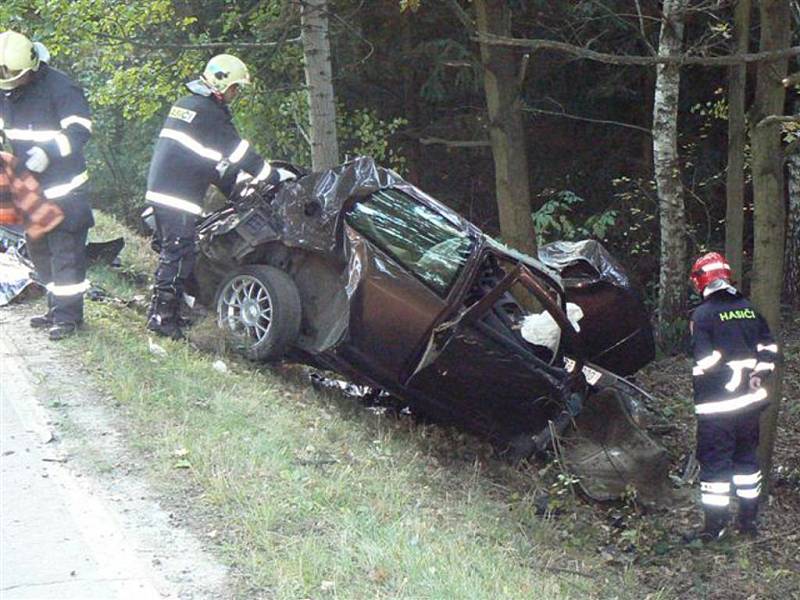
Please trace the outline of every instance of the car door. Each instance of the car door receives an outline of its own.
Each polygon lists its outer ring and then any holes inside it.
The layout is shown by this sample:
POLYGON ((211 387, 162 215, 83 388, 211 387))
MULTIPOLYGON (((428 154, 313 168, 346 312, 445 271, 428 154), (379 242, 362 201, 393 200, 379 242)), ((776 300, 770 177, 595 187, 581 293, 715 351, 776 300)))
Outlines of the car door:
POLYGON ((473 241, 465 230, 432 208, 398 190, 390 189, 377 192, 354 203, 345 214, 345 236, 348 254, 350 280, 347 287, 350 300, 350 319, 348 340, 342 349, 348 360, 367 372, 371 378, 388 387, 397 385, 409 366, 419 354, 434 324, 448 307, 448 296, 467 262, 473 241))
MULTIPOLYGON (((515 289, 519 301, 536 299, 552 314, 569 339, 573 334, 571 326, 543 279, 538 278, 524 264, 505 259, 500 278, 495 281, 481 299, 467 306, 449 321, 441 323, 435 328, 420 361, 406 386, 410 393, 426 404, 425 409, 458 421, 462 426, 503 439, 511 439, 518 435, 538 431, 561 410, 574 385, 569 371, 538 355, 536 349, 518 336, 513 326, 498 318, 494 311, 508 305, 510 292, 515 289)), ((494 253, 487 251, 485 261, 494 253)))

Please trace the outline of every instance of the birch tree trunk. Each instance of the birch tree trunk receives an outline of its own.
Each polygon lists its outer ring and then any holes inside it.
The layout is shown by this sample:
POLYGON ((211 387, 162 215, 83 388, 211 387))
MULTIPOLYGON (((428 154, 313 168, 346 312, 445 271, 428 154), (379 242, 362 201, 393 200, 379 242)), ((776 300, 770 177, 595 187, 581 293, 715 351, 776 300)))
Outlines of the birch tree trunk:
MULTIPOLYGON (((796 310, 800 309, 800 148, 796 148, 787 159, 787 166, 789 201, 789 210, 787 222, 788 230, 785 257, 785 278, 784 293, 787 300, 796 310)), ((800 114, 800 100, 795 100, 794 105, 794 114, 800 114)))
MULTIPOLYGON (((659 64, 657 68, 653 114, 653 149, 655 177, 659 201, 661 244, 658 309, 661 332, 684 316, 686 300, 687 270, 686 226, 684 196, 678 152, 678 126, 677 122, 680 81, 680 69, 678 65, 659 64)), ((659 56, 674 56, 682 52, 684 10, 688 0, 665 0, 663 6, 663 18, 660 35, 658 52, 659 56)))
MULTIPOLYGON (((481 50, 485 92, 489 116, 489 131, 495 167, 496 192, 501 234, 506 244, 532 256, 536 256, 536 245, 531 214, 531 204, 525 131, 520 103, 516 53, 512 49, 481 43, 481 50)), ((511 35, 511 11, 506 0, 474 0, 478 32, 507 36, 511 35)))
MULTIPOLYGON (((728 101, 729 107, 728 134, 728 152, 726 194, 727 198, 726 209, 725 255, 731 267, 734 281, 741 285, 742 280, 743 260, 744 193, 745 189, 744 174, 745 165, 744 154, 746 139, 745 106, 746 78, 747 67, 744 63, 730 67, 729 73, 728 101)), ((751 18, 751 0, 738 0, 735 10, 734 23, 734 45, 736 54, 746 53, 749 48, 749 33, 751 18)))
MULTIPOLYGON (((756 94, 750 113, 754 202, 754 254, 751 293, 753 302, 766 319, 776 339, 780 340, 780 297, 783 281, 785 199, 784 195, 783 154, 780 123, 765 125, 760 122, 767 116, 782 114, 785 100, 785 89, 782 83, 788 69, 788 61, 783 59, 769 62, 762 62, 758 64, 756 94)), ((760 51, 789 48, 791 17, 787 0, 761 0, 760 7, 761 34, 760 39, 760 51)), ((762 472, 769 479, 781 397, 781 371, 779 367, 770 381, 769 390, 772 401, 762 416, 759 454, 762 472)))
POLYGON ((306 81, 309 97, 309 107, 312 166, 314 171, 324 170, 339 164, 339 155, 336 125, 336 113, 332 77, 327 0, 301 0, 301 33, 304 51, 306 81))

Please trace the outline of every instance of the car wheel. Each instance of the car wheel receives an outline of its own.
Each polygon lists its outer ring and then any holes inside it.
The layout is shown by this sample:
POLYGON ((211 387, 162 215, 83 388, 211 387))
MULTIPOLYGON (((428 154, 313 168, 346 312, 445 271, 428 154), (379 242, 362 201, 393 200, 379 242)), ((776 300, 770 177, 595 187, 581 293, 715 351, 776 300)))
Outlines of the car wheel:
POLYGON ((276 360, 282 357, 298 337, 301 320, 301 302, 296 285, 286 273, 276 268, 264 265, 250 265, 237 270, 220 284, 216 296, 216 313, 219 327, 231 336, 237 349, 252 360, 265 361, 276 360))

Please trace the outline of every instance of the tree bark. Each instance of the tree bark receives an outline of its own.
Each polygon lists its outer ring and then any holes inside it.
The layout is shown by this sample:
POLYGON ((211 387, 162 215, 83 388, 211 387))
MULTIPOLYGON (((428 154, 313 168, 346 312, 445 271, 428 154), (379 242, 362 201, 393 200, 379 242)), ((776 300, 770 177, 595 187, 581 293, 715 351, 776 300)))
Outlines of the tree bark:
MULTIPOLYGON (((489 131, 495 167, 496 192, 501 234, 504 242, 508 245, 532 256, 536 256, 536 245, 531 214, 531 204, 525 131, 522 114, 516 56, 513 49, 481 44, 481 51, 485 92, 489 116, 489 131)), ((506 0, 475 0, 475 7, 478 31, 500 35, 511 35, 511 12, 506 0)))
MULTIPOLYGON (((660 64, 657 68, 653 114, 653 149, 655 177, 659 201, 661 242, 658 308, 660 328, 662 332, 685 315, 687 272, 686 225, 684 195, 678 152, 678 126, 677 122, 680 81, 680 67, 675 64, 660 64)), ((683 29, 683 14, 687 0, 665 0, 663 7, 664 17, 661 28, 658 53, 661 58, 678 55, 682 52, 683 29)))
MULTIPOLYGON (((420 124, 420 112, 418 104, 419 90, 416 79, 417 68, 412 61, 406 61, 402 67, 403 85, 403 96, 404 116, 408 122, 408 127, 412 129, 417 128, 420 124)), ((407 158, 405 178, 413 184, 418 185, 422 183, 421 173, 422 165, 422 145, 419 140, 409 137, 404 149, 404 154, 407 158)), ((402 22, 401 44, 404 56, 413 56, 413 22, 409 15, 405 15, 402 22)))
MULTIPOLYGON (((754 254, 751 293, 754 304, 767 320, 776 339, 780 340, 780 295, 782 287, 785 231, 784 227, 785 209, 783 166, 784 161, 781 137, 781 125, 776 122, 751 128, 752 162, 754 201, 754 254)), ((787 74, 788 61, 783 60, 758 65, 756 94, 751 111, 750 123, 760 123, 766 116, 783 114, 785 90, 781 81, 787 74)), ((760 39, 760 51, 783 50, 789 46, 791 17, 789 3, 785 0, 761 0, 760 7, 761 34, 760 39)), ((762 416, 759 455, 764 476, 769 479, 781 397, 781 371, 779 367, 770 383, 769 390, 772 402, 762 416)))
MULTIPOLYGON (((746 79, 747 68, 745 64, 730 66, 729 75, 728 100, 729 108, 728 133, 728 156, 726 190, 726 221, 725 254, 731 267, 734 281, 741 285, 742 280, 743 258, 744 193, 745 189, 744 172, 745 167, 744 152, 746 141, 745 105, 746 79)), ((735 8, 734 25, 734 37, 735 53, 740 54, 746 53, 749 48, 749 33, 751 18, 751 0, 739 0, 735 8)))
POLYGON ((311 145, 312 167, 315 172, 335 167, 339 162, 339 155, 336 125, 336 112, 332 79, 332 69, 330 48, 327 0, 301 0, 301 34, 304 48, 305 74, 309 97, 309 111, 311 131, 311 145))
MULTIPOLYGON (((794 310, 800 310, 800 149, 796 146, 792 149, 786 149, 789 153, 786 158, 787 166, 789 201, 787 224, 787 240, 785 257, 784 297, 794 310)), ((784 79, 783 84, 787 88, 800 82, 800 59, 795 62, 798 71, 794 75, 784 79)), ((800 36, 800 7, 796 4, 793 12, 795 29, 795 42, 800 36)), ((800 116, 800 97, 795 97, 792 113, 800 116)), ((800 143, 800 132, 793 143, 800 143)))
MULTIPOLYGON (((800 149, 795 148, 787 158, 788 189, 789 193, 789 209, 787 223, 788 228, 785 261, 784 296, 795 310, 800 310, 800 149)), ((794 100, 794 112, 800 115, 800 100, 794 100)))

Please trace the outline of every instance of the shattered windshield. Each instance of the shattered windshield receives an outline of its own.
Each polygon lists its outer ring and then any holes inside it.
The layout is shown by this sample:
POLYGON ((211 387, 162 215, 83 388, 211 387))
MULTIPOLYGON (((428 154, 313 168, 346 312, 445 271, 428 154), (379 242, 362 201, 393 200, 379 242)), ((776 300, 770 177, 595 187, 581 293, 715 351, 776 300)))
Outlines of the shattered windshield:
POLYGON ((466 230, 460 229, 445 217, 396 190, 389 189, 379 191, 356 203, 348 212, 346 219, 347 223, 382 249, 441 296, 445 296, 455 281, 471 252, 473 243, 466 230))

